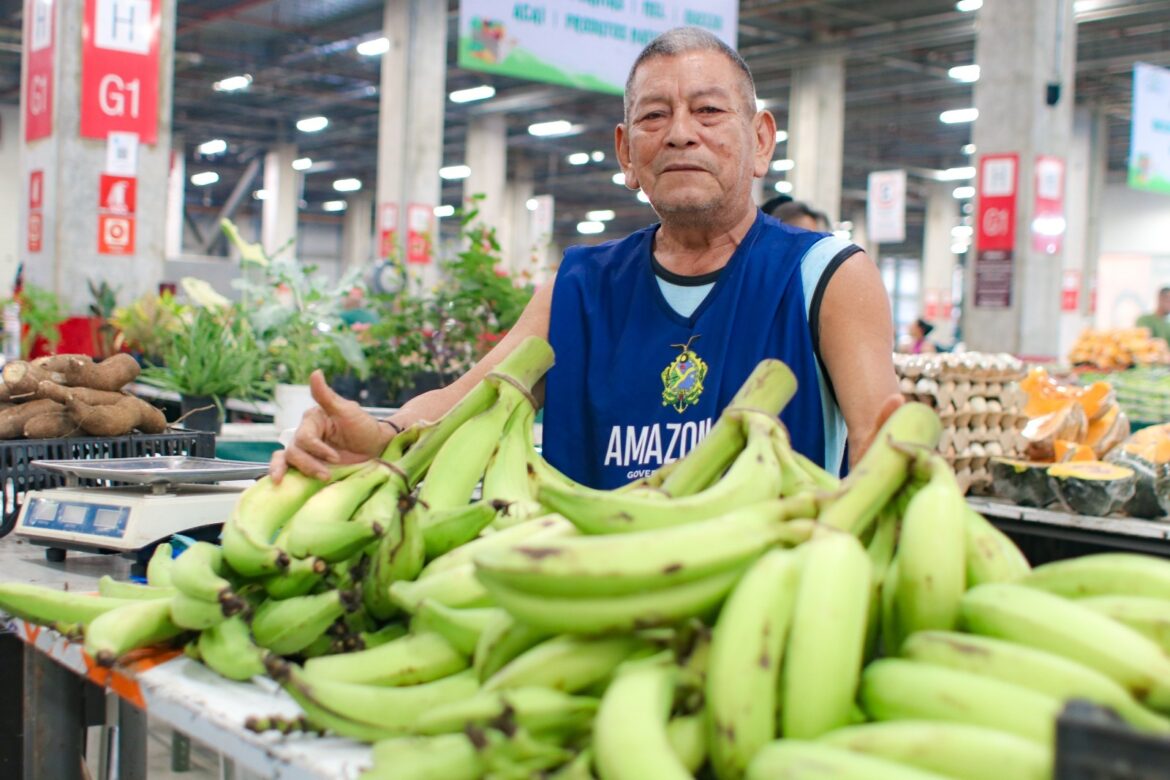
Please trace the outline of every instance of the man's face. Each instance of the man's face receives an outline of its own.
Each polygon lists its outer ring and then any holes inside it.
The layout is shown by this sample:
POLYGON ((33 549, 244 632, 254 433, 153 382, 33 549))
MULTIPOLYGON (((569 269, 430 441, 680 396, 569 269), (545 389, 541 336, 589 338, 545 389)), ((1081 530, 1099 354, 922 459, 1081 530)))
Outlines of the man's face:
POLYGON ((715 221, 751 204, 752 177, 764 175, 774 147, 775 123, 768 112, 756 112, 737 87, 743 74, 722 53, 697 50, 674 56, 652 58, 640 66, 633 81, 628 124, 619 125, 616 132, 617 152, 629 187, 642 189, 662 219, 682 217, 702 223, 715 221))
POLYGON ((1158 309, 1161 314, 1170 314, 1170 293, 1159 293, 1158 300, 1158 309))

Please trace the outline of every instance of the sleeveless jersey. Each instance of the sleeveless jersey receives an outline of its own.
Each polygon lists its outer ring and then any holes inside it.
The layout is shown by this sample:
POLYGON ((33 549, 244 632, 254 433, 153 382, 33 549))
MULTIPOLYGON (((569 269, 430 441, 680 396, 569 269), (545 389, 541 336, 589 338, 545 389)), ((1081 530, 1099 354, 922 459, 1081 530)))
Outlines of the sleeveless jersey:
POLYGON ((688 318, 677 313, 664 298, 650 261, 656 224, 610 243, 567 249, 554 284, 549 331, 556 362, 546 377, 543 450, 548 461, 574 480, 593 487, 613 488, 650 473, 659 466, 682 457, 700 441, 756 365, 764 358, 776 358, 788 365, 798 379, 798 392, 780 415, 797 450, 819 464, 826 460, 823 382, 811 336, 801 268, 803 257, 825 234, 793 229, 760 213, 706 297, 688 318))

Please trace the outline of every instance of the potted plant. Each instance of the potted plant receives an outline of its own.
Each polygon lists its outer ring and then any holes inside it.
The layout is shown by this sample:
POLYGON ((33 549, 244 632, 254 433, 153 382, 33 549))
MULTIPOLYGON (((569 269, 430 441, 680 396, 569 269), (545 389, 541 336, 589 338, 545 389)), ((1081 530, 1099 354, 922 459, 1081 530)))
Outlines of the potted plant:
POLYGON ((49 354, 55 351, 61 338, 60 327, 69 317, 59 297, 52 291, 27 283, 13 298, 19 306, 22 329, 21 342, 21 355, 26 358, 34 357, 36 353, 49 354))
POLYGON ((267 379, 268 359, 266 352, 257 340, 247 320, 236 307, 217 309, 200 307, 193 310, 189 318, 175 332, 162 353, 163 364, 149 366, 141 373, 140 382, 179 393, 185 424, 192 429, 220 431, 224 417, 224 399, 231 398, 251 400, 268 397, 271 390, 267 379))
POLYGON ((169 292, 159 294, 149 293, 143 295, 128 305, 116 308, 110 317, 110 323, 115 329, 114 346, 116 350, 128 350, 143 364, 158 365, 162 363, 162 355, 174 334, 182 327, 183 319, 188 313, 188 309, 169 292))

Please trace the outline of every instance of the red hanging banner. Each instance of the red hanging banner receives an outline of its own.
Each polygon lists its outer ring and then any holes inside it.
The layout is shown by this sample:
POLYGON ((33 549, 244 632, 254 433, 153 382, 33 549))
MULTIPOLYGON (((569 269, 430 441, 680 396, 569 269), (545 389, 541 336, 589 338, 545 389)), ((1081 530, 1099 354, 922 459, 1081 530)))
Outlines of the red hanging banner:
POLYGON ((29 176, 27 250, 31 253, 38 253, 42 251, 44 229, 43 225, 44 181, 43 170, 31 170, 29 176))
POLYGON ((974 303, 976 307, 995 308, 1010 308, 1014 275, 1013 264, 1018 185, 1018 154, 984 155, 980 160, 978 176, 978 196, 976 212, 976 252, 974 260, 974 303))
POLYGON ((397 233, 399 216, 398 203, 382 203, 379 209, 379 244, 378 257, 384 260, 388 260, 396 255, 397 233))
POLYGON ((1076 269, 1063 269, 1062 274, 1061 297, 1061 312, 1076 312, 1079 307, 1079 297, 1081 285, 1081 272, 1076 269))
POLYGON ((24 6, 24 40, 28 42, 27 67, 24 77, 22 102, 25 122, 25 142, 32 141, 50 136, 53 128, 53 108, 55 33, 55 10, 53 0, 26 0, 24 6))
POLYGON ((1066 227, 1066 221, 1064 215, 1064 194, 1065 164, 1063 158, 1045 155, 1037 156, 1035 167, 1035 176, 1033 218, 1031 229, 1033 249, 1051 255, 1061 251, 1066 227))
POLYGON ((428 264, 432 262, 432 225, 434 217, 434 207, 423 204, 410 203, 407 210, 407 238, 406 259, 409 264, 428 264))
POLYGON ((84 19, 82 29, 82 84, 80 130, 82 137, 105 139, 112 130, 137 133, 141 142, 151 144, 157 142, 159 82, 159 37, 162 0, 85 0, 84 19))

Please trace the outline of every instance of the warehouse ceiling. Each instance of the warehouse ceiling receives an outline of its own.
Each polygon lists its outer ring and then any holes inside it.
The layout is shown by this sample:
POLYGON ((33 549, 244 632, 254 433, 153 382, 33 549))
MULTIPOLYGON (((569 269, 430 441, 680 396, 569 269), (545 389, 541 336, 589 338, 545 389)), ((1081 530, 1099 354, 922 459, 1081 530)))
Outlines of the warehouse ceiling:
MULTIPOLYGON (((367 189, 375 185, 379 76, 378 58, 358 55, 355 44, 380 35, 383 0, 178 0, 173 130, 184 139, 189 170, 214 169, 221 175, 217 185, 187 188, 190 207, 218 209, 249 162, 277 141, 293 141, 318 164, 305 178, 305 210, 326 219, 320 204, 337 197, 331 183, 339 177, 358 177, 367 189), (240 93, 215 92, 212 82, 241 73, 252 74, 252 85, 240 93), (293 125, 299 117, 327 115, 331 125, 321 134, 298 133, 293 125), (227 153, 204 159, 194 147, 212 137, 228 140, 227 153)), ((739 48, 755 75, 759 95, 785 128, 792 69, 828 46, 847 52, 844 195, 847 203, 863 204, 867 172, 883 168, 940 169, 967 164, 962 147, 970 141, 970 125, 941 125, 940 111, 973 104, 972 86, 947 77, 948 67, 973 63, 977 14, 956 11, 954 0, 743 0, 740 5, 739 48)), ((468 120, 477 112, 500 111, 508 118, 509 167, 523 165, 533 171, 536 193, 550 193, 556 197, 556 238, 561 245, 621 235, 654 220, 649 208, 611 180, 617 169, 612 153, 613 126, 620 118, 621 98, 469 71, 456 65, 458 1, 449 0, 447 91, 489 83, 498 91, 493 99, 472 105, 447 102, 443 165, 462 164, 468 120), (534 137, 525 132, 529 123, 562 118, 585 127, 580 135, 556 139, 534 137), (616 218, 599 238, 578 236, 576 225, 590 209, 614 209, 616 218), (605 160, 572 167, 565 158, 573 152, 605 151, 605 160)), ((1128 146, 1132 66, 1137 60, 1170 67, 1170 0, 1077 0, 1076 102, 1105 112, 1109 118, 1109 168, 1111 177, 1123 177, 1128 146)), ((0 101, 15 102, 19 95, 20 0, 0 0, 0 101)), ((886 250, 917 255, 924 209, 912 176, 907 245, 886 250)), ((462 195, 462 182, 444 182, 443 203, 458 205, 462 195)), ((767 192, 782 174, 770 175, 767 192)))

